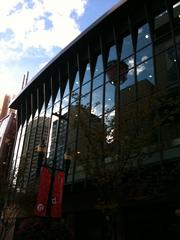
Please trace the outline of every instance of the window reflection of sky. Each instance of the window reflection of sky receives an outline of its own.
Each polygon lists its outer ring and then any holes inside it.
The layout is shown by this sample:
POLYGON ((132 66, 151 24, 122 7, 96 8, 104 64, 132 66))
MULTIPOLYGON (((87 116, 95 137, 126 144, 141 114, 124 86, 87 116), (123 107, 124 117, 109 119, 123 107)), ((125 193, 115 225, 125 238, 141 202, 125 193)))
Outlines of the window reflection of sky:
POLYGON ((77 71, 74 83, 72 91, 76 91, 75 90, 80 87, 79 75, 79 71, 77 71))
POLYGON ((112 86, 112 84, 108 82, 107 84, 106 82, 105 91, 105 112, 109 112, 113 108, 115 104, 115 99, 114 101, 115 95, 115 88, 113 84, 112 86))
POLYGON ((137 50, 138 50, 151 43, 151 39, 150 35, 149 28, 148 24, 146 24, 144 25, 138 29, 138 33, 137 46, 137 50))
POLYGON ((102 114, 102 110, 103 96, 103 87, 101 87, 99 88, 94 91, 93 90, 92 97, 92 107, 91 111, 93 114, 100 115, 102 114))
POLYGON ((136 58, 136 64, 138 64, 142 62, 148 58, 152 57, 152 45, 149 45, 149 46, 138 52, 137 51, 136 58))
POLYGON ((95 69, 93 78, 94 77, 98 75, 103 72, 103 66, 102 55, 99 55, 97 59, 95 69))
POLYGON ((150 82, 150 83, 154 85, 155 84, 154 77, 154 72, 153 61, 154 60, 150 59, 149 60, 145 62, 137 67, 138 77, 138 81, 146 80, 150 82))

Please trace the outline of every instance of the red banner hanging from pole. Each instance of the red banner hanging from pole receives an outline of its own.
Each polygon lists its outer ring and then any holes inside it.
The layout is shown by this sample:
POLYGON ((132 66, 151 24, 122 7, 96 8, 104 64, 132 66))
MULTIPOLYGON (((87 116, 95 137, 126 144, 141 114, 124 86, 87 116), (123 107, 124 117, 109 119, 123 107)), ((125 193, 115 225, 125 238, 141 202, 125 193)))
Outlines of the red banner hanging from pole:
POLYGON ((58 218, 60 218, 62 214, 62 204, 63 196, 64 180, 64 172, 58 170, 55 175, 54 178, 53 186, 52 197, 51 213, 51 217, 58 218))
POLYGON ((46 216, 46 213, 47 209, 50 186, 51 178, 51 174, 48 168, 46 167, 42 167, 41 170, 40 177, 39 188, 37 198, 36 206, 35 210, 35 214, 38 216, 46 216))

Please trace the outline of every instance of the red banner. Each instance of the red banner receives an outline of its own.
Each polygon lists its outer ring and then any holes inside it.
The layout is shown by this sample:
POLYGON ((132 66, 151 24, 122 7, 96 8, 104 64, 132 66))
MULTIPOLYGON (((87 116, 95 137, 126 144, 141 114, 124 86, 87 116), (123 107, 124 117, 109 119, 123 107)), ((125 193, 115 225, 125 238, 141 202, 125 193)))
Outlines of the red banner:
POLYGON ((47 167, 42 167, 41 170, 40 176, 39 189, 37 199, 35 211, 35 214, 38 216, 46 216, 47 207, 48 203, 48 199, 50 186, 51 178, 51 174, 47 167))
POLYGON ((51 217, 57 218, 61 217, 62 213, 62 205, 63 195, 64 179, 64 172, 60 171, 57 171, 54 177, 53 187, 51 209, 51 217))

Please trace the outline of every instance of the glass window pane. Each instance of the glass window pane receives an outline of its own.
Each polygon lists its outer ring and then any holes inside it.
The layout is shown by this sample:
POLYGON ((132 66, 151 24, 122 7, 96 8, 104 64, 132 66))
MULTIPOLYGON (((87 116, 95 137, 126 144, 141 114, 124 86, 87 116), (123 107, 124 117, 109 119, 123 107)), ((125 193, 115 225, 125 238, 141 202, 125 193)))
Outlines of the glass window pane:
POLYGON ((93 78, 94 77, 98 75, 104 71, 103 68, 102 54, 98 56, 97 59, 95 69, 93 78))
POLYGON ((138 33, 137 46, 137 50, 141 49, 142 48, 151 43, 151 38, 148 24, 146 24, 142 26, 138 29, 138 33))
POLYGON ((93 79, 93 89, 95 89, 100 86, 103 85, 104 78, 104 74, 101 73, 101 74, 93 79))
POLYGON ((136 58, 136 64, 138 64, 145 61, 149 58, 152 57, 152 45, 149 46, 143 49, 138 52, 137 51, 136 58))
POLYGON ((48 103, 47 108, 47 109, 51 107, 52 107, 52 96, 51 96, 48 103))
POLYGON ((92 97, 92 106, 91 113, 96 115, 98 116, 102 114, 103 98, 103 87, 101 87, 99 88, 94 91, 93 90, 92 97))
POLYGON ((81 89, 77 89, 77 90, 72 92, 71 95, 71 105, 78 105, 79 104, 80 92, 79 94, 80 90, 81 89))
POLYGON ((138 89, 138 97, 142 97, 150 95, 154 89, 155 82, 154 79, 154 73, 153 60, 151 59, 142 64, 137 66, 137 71, 138 89))
POLYGON ((105 112, 110 112, 114 109, 115 103, 115 86, 111 83, 107 83, 105 86, 105 112))
POLYGON ((72 91, 76 91, 75 90, 80 87, 80 82, 79 75, 79 71, 77 71, 74 83, 72 91))
MULTIPOLYGON (((135 85, 130 85, 121 89, 120 101, 120 105, 123 107, 129 104, 134 102, 135 100, 136 94, 136 90, 135 85)), ((135 69, 131 70, 133 75, 130 76, 133 78, 134 78, 134 70, 135 69)))
POLYGON ((123 40, 121 54, 121 60, 122 60, 133 54, 133 48, 131 35, 126 36, 123 40))
POLYGON ((116 46, 114 45, 109 49, 108 62, 115 60, 117 60, 117 55, 116 46))
POLYGON ((88 92, 88 94, 81 96, 81 106, 86 109, 88 109, 90 106, 90 95, 88 92))
POLYGON ((84 72, 83 84, 87 83, 86 82, 90 81, 91 77, 90 70, 90 64, 88 63, 86 67, 85 74, 84 72))
POLYGON ((68 95, 70 91, 69 86, 69 80, 67 80, 66 86, 63 96, 63 98, 67 96, 68 95))
POLYGON ((90 92, 91 84, 90 80, 89 82, 82 86, 82 89, 81 94, 84 95, 90 92))
POLYGON ((59 88, 56 96, 55 103, 59 102, 60 100, 61 95, 60 90, 60 88, 59 88))

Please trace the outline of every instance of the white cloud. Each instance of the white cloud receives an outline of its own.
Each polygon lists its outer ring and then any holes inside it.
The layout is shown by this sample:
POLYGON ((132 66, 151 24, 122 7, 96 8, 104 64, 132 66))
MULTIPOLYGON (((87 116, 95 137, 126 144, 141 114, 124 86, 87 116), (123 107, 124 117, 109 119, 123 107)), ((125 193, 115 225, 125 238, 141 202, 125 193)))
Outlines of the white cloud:
POLYGON ((34 69, 34 71, 39 70, 46 64, 48 60, 52 58, 57 53, 57 49, 55 53, 54 49, 56 48, 62 49, 78 35, 79 35, 80 31, 77 21, 79 17, 83 14, 88 0, 12 0, 5 0, 7 1, 0 0, 0 17, 1 21, 0 28, 0 83, 1 87, 0 92, 0 103, 5 93, 11 94, 18 93, 21 88, 23 74, 27 71, 28 64, 31 67, 30 76, 32 76, 32 71, 30 59, 36 58, 37 65, 34 69), (43 64, 40 64, 41 60, 43 64))
POLYGON ((145 65, 143 64, 142 64, 138 66, 137 69, 137 75, 138 75, 146 69, 145 65))
POLYGON ((20 0, 13 0, 13 6, 12 4, 12 0, 6 0, 6 2, 0 0, 0 14, 1 20, 0 29, 0 33, 6 32, 8 28, 13 32, 10 39, 5 40, 1 37, 0 41, 1 53, 1 61, 8 60, 8 58, 12 58, 16 59, 26 55, 27 50, 32 47, 36 48, 40 48, 44 50, 47 54, 51 52, 54 46, 62 48, 64 47, 77 36, 80 32, 76 19, 84 13, 85 7, 87 0, 43 0, 39 1, 35 0, 30 1, 20 0), (31 3, 31 9, 29 6, 31 3))

